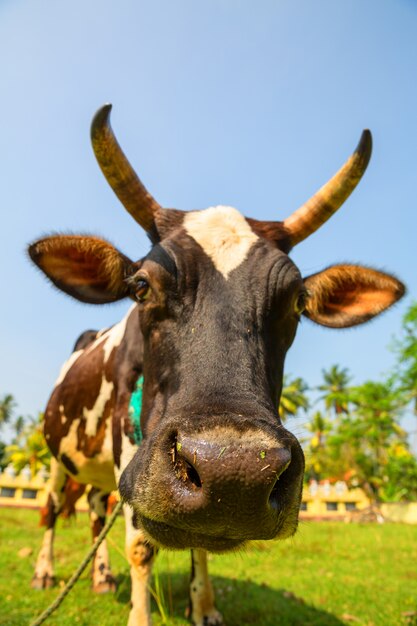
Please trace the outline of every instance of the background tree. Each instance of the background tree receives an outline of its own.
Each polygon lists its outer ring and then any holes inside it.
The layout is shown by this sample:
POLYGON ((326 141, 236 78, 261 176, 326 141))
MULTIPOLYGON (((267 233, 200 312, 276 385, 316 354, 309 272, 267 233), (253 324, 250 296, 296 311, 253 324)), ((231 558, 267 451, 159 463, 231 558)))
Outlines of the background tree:
POLYGON ((312 416, 306 425, 306 429, 313 435, 307 440, 308 442, 305 451, 306 462, 305 477, 307 481, 314 479, 318 481, 323 478, 328 477, 329 467, 328 457, 326 449, 327 438, 332 429, 332 424, 330 420, 326 419, 320 411, 316 411, 312 416))
POLYGON ((16 437, 17 439, 24 429, 27 421, 22 415, 18 415, 20 416, 17 416, 13 423, 13 429, 15 433, 15 439, 16 437))
MULTIPOLYGON (((399 386, 403 393, 404 403, 412 402, 413 412, 417 419, 417 302, 413 302, 402 319, 402 327, 399 336, 394 339, 394 351, 397 355, 397 360, 395 370, 393 373, 392 378, 399 386)), ((417 433, 417 428, 414 432, 417 433)))
POLYGON ((8 463, 7 459, 6 450, 6 444, 2 441, 0 441, 0 471, 2 472, 6 468, 8 463))
POLYGON ((389 496, 388 485, 398 478, 402 479, 396 485, 399 498, 404 499, 415 493, 416 484, 414 475, 417 470, 417 462, 409 450, 406 433, 399 424, 403 405, 403 399, 400 390, 394 386, 392 382, 377 382, 370 381, 351 389, 352 409, 340 419, 333 432, 327 439, 328 469, 338 467, 338 472, 349 472, 351 486, 359 486, 365 491, 371 502, 379 502, 389 496), (407 476, 401 476, 401 468, 407 468, 407 476))
POLYGON ((10 394, 5 394, 0 401, 0 428, 9 423, 10 423, 13 414, 16 407, 16 403, 14 397, 10 394))
POLYGON ((320 399, 324 402, 326 409, 330 414, 333 410, 337 416, 348 412, 349 398, 349 384, 352 378, 348 369, 335 364, 331 366, 328 370, 322 369, 323 383, 317 389, 323 393, 320 399))
POLYGON ((289 375, 284 375, 282 392, 278 411, 282 421, 285 422, 288 417, 294 417, 302 410, 306 411, 309 407, 309 400, 307 395, 308 385, 301 377, 290 379, 289 375))
POLYGON ((387 502, 414 501, 417 499, 417 461, 407 445, 400 441, 396 441, 390 448, 388 455, 388 460, 382 486, 381 486, 379 493, 380 500, 387 502))
POLYGON ((43 415, 41 412, 37 419, 32 419, 23 429, 16 439, 14 443, 6 447, 6 456, 8 463, 11 463, 17 474, 26 466, 30 467, 32 478, 45 466, 48 470, 50 466, 50 452, 45 440, 43 433, 43 415))
MULTIPOLYGON (((5 394, 0 400, 0 432, 4 427, 4 426, 10 423, 14 411, 16 406, 16 403, 13 396, 10 394, 5 394)), ((0 440, 0 471, 3 471, 7 465, 6 444, 4 440, 0 440)))

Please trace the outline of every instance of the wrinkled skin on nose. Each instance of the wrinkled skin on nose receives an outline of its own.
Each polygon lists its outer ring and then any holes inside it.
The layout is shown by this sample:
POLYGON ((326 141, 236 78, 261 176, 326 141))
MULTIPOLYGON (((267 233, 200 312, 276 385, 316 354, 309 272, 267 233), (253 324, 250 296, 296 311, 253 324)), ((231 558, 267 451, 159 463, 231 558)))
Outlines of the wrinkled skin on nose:
POLYGON ((263 424, 261 429, 239 415, 239 421, 233 418, 226 427, 216 418, 206 419, 201 427, 188 429, 188 423, 182 423, 181 430, 168 423, 144 443, 122 475, 119 487, 122 496, 133 508, 136 524, 144 528, 153 542, 168 548, 201 548, 219 552, 233 549, 250 540, 282 538, 292 535, 296 530, 301 493, 304 464, 302 451, 296 439, 280 425, 263 424))

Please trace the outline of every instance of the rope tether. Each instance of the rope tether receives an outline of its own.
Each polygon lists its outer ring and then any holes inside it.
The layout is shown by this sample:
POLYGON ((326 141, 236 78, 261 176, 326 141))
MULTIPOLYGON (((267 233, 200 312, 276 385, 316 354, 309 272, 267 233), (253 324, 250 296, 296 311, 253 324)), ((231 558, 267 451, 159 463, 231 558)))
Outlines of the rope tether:
POLYGON ((113 525, 122 507, 122 502, 119 501, 116 505, 108 521, 100 533, 92 547, 82 562, 72 576, 62 591, 53 603, 34 621, 29 626, 38 626, 44 622, 60 605, 66 596, 73 587, 81 575, 88 564, 92 560, 100 545, 113 525))

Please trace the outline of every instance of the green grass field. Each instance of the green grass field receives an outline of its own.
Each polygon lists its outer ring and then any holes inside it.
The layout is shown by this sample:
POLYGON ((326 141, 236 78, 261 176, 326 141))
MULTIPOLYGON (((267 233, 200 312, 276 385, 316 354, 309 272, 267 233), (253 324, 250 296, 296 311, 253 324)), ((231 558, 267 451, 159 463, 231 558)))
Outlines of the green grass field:
MULTIPOLYGON (((382 626, 417 624, 416 616, 406 617, 405 613, 417 612, 417 527, 401 525, 347 525, 340 523, 309 523, 303 522, 295 538, 282 542, 263 542, 242 553, 211 557, 210 567, 219 609, 223 613, 227 626, 255 625, 262 626, 336 626, 344 624, 382 626)), ((32 511, 0 509, 0 625, 16 626, 26 625, 56 597, 58 589, 41 592, 30 589, 30 580, 43 531, 38 526, 38 514, 32 511), (32 547, 33 555, 23 558, 17 555, 22 547, 32 547)), ((119 585, 116 595, 96 596, 90 591, 89 571, 85 573, 56 613, 45 623, 60 626, 78 625, 111 626, 124 625, 127 621, 129 597, 129 575, 123 547, 123 521, 119 518, 110 534, 109 545, 114 573, 119 585)), ((188 594, 189 552, 159 554, 155 570, 168 617, 164 621, 154 602, 153 611, 154 624, 187 625, 184 615, 188 594)), ((58 524, 56 544, 56 575, 61 584, 66 582, 91 545, 87 516, 81 513, 75 522, 58 524)))

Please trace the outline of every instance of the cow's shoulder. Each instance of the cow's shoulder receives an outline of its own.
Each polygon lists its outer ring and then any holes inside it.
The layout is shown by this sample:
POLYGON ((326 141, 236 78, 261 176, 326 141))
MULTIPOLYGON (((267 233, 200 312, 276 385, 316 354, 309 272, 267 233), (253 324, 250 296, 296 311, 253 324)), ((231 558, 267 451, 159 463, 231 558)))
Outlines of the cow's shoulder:
POLYGON ((73 447, 83 451, 86 456, 94 456, 102 449, 105 439, 110 439, 111 419, 118 404, 118 382, 122 381, 122 393, 126 383, 126 372, 130 372, 131 386, 135 384, 138 375, 136 371, 141 364, 140 358, 134 358, 135 351, 131 345, 132 328, 138 328, 136 306, 132 306, 122 320, 110 328, 99 331, 88 331, 80 336, 76 343, 75 350, 61 368, 45 412, 45 435, 52 452, 58 457, 63 441, 71 439, 73 447))

